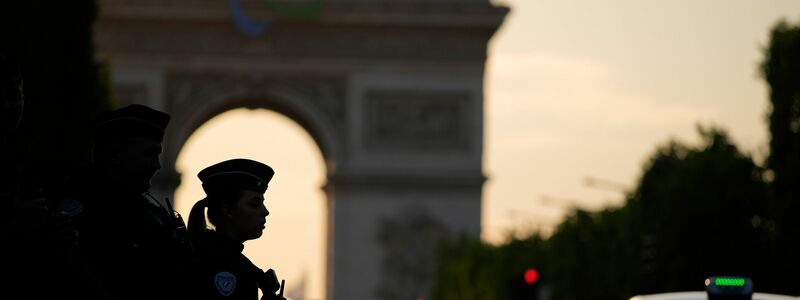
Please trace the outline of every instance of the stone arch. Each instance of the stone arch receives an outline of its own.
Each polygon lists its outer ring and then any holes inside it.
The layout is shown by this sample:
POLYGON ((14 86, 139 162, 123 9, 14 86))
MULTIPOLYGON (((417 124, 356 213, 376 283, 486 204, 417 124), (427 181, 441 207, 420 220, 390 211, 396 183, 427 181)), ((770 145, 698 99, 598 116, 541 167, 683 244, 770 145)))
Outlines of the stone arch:
POLYGON ((230 110, 240 108, 256 109, 260 108, 272 110, 286 116, 297 123, 308 132, 319 148, 329 170, 334 165, 339 155, 339 134, 333 130, 334 126, 330 119, 307 99, 306 96, 287 89, 272 88, 262 92, 255 92, 246 89, 227 87, 202 96, 194 101, 195 105, 191 109, 172 111, 173 123, 180 124, 180 127, 170 131, 166 138, 168 142, 167 161, 175 161, 178 153, 188 139, 198 128, 217 115, 230 110))
MULTIPOLYGON (((305 128, 318 145, 326 163, 327 183, 327 300, 368 300, 382 298, 428 298, 433 278, 398 272, 392 257, 393 253, 431 253, 436 234, 414 235, 418 229, 445 234, 462 232, 477 238, 480 234, 483 175, 483 79, 489 41, 501 24, 509 9, 492 5, 489 0, 406 1, 326 0, 322 12, 310 20, 273 19, 266 36, 255 37, 237 32, 225 1, 176 0, 172 1, 101 1, 100 15, 94 29, 98 56, 110 63, 114 88, 120 104, 144 103, 173 115, 162 157, 165 166, 153 181, 154 193, 171 196, 180 178, 173 166, 183 144, 197 128, 217 114, 235 108, 267 108, 285 115, 305 128), (406 286, 415 286, 412 295, 406 286)), ((266 17, 273 15, 254 1, 244 1, 249 16, 266 17)), ((429 275, 433 264, 420 264, 411 273, 429 275)), ((413 263, 413 257, 401 260, 413 263)))

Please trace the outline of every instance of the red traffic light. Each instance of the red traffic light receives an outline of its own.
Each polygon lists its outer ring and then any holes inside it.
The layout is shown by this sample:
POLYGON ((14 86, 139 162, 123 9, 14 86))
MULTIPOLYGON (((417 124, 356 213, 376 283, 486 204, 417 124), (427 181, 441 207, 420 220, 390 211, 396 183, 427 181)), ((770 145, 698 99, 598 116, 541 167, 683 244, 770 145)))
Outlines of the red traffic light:
POLYGON ((525 282, 529 285, 535 284, 538 280, 539 279, 539 275, 537 270, 533 268, 528 268, 524 274, 524 278, 525 282))

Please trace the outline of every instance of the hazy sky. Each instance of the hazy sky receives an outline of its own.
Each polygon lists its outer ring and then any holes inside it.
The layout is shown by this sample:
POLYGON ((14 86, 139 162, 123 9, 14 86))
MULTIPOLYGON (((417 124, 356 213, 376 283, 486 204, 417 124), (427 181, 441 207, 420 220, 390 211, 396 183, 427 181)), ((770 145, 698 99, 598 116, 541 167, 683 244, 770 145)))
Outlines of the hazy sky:
MULTIPOLYGON (((622 203, 623 192, 586 186, 586 177, 599 178, 630 187, 634 187, 643 165, 658 146, 673 138, 689 142, 697 141, 696 124, 722 126, 743 150, 763 158, 768 140, 764 118, 768 107, 767 88, 757 73, 770 28, 781 18, 800 21, 800 0, 680 0, 658 1, 625 0, 585 1, 563 0, 496 1, 512 7, 511 13, 490 44, 485 91, 486 134, 484 171, 489 178, 483 195, 483 238, 497 243, 510 228, 537 226, 546 232, 559 222, 566 208, 572 206, 593 209, 622 203)), ((187 217, 190 205, 204 195, 195 176, 201 168, 233 156, 253 158, 274 166, 277 174, 265 198, 271 212, 264 237, 247 245, 246 252, 257 265, 275 267, 279 275, 287 279, 287 291, 295 288, 306 272, 306 298, 321 299, 324 270, 322 266, 324 197, 319 188, 325 181, 321 154, 303 128, 279 115, 265 111, 236 110, 219 116, 201 127, 191 138, 180 155, 177 168, 184 174, 183 183, 176 193, 179 210, 187 217), (281 135, 280 144, 268 138, 281 135)))
POLYGON ((728 130, 734 140, 743 150, 763 157, 768 139, 764 118, 768 107, 766 86, 758 75, 758 66, 771 27, 781 18, 800 20, 800 1, 690 0, 651 1, 627 0, 603 1, 548 1, 505 1, 513 10, 492 42, 486 80, 486 143, 485 170, 489 177, 484 202, 484 237, 496 241, 503 229, 513 225, 532 224, 547 230, 559 221, 565 207, 573 205, 591 209, 622 203, 623 193, 590 187, 585 184, 586 177, 599 178, 634 187, 643 164, 659 145, 672 138, 690 142, 696 141, 695 124, 715 124, 728 130))

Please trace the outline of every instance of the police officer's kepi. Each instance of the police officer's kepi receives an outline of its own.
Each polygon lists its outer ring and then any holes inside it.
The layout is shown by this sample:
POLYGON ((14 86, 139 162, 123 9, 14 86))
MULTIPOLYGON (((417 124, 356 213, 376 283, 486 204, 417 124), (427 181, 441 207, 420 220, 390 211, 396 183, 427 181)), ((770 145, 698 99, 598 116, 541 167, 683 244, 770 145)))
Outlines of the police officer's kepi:
POLYGON ((96 118, 94 124, 94 130, 95 138, 101 140, 105 139, 124 138, 144 138, 162 142, 165 129, 170 120, 170 115, 143 105, 133 104, 122 108, 105 112, 96 118))
POLYGON ((198 177, 202 182, 202 186, 207 195, 222 191, 243 190, 252 190, 260 193, 264 193, 268 186, 269 181, 273 178, 274 172, 272 168, 262 163, 253 160, 245 159, 232 159, 207 167, 198 173, 198 177))

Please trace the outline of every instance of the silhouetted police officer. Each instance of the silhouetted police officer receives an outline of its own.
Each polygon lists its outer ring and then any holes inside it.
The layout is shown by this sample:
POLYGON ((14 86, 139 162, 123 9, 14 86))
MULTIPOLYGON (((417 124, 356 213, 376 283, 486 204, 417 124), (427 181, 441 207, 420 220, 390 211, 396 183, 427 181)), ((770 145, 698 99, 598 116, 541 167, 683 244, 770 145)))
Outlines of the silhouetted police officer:
POLYGON ((242 252, 245 241, 259 238, 262 234, 269 212, 264 204, 264 194, 274 174, 273 168, 256 161, 245 159, 231 159, 205 168, 198 175, 203 184, 207 197, 199 201, 193 206, 189 219, 189 231, 199 257, 199 271, 195 280, 196 289, 193 293, 197 299, 236 299, 257 300, 259 287, 263 293, 262 300, 283 299, 283 284, 278 284, 275 272, 271 269, 265 272, 253 264, 242 252), (206 223, 205 207, 208 209, 208 220, 214 226, 214 230, 208 229, 206 223))
MULTIPOLYGON (((0 294, 16 294, 18 298, 35 299, 45 299, 63 295, 58 287, 81 285, 88 290, 93 285, 78 270, 79 261, 72 260, 75 248, 76 238, 74 229, 65 217, 54 213, 55 209, 45 197, 41 188, 31 176, 22 176, 24 170, 17 167, 16 160, 10 153, 10 138, 14 134, 21 120, 24 104, 22 72, 19 66, 10 59, 0 54, 0 139, 2 143, 0 154, 0 265, 6 276, 0 282, 0 294)), ((95 289, 83 294, 93 299, 103 298, 95 289)))
POLYGON ((67 181, 66 196, 61 207, 63 213, 73 217, 79 234, 79 245, 94 271, 109 292, 119 299, 186 299, 189 295, 186 279, 191 270, 194 259, 183 221, 171 207, 168 200, 161 201, 149 195, 150 180, 161 165, 159 160, 165 129, 170 119, 167 114, 142 105, 133 105, 100 114, 94 124, 94 143, 91 164, 67 181))
MULTIPOLYGON (((5 277, 0 284, 0 289, 11 292, 21 288, 27 290, 36 285, 32 281, 41 281, 44 277, 35 270, 43 267, 37 259, 46 254, 43 248, 47 246, 46 238, 48 223, 48 216, 47 207, 44 199, 26 199, 20 173, 10 150, 10 139, 17 129, 21 119, 24 100, 22 90, 22 80, 20 68, 8 58, 0 54, 0 140, 2 147, 0 154, 0 205, 0 263, 4 272, 15 275, 5 277)), ((37 296, 33 293, 28 296, 37 296)))

